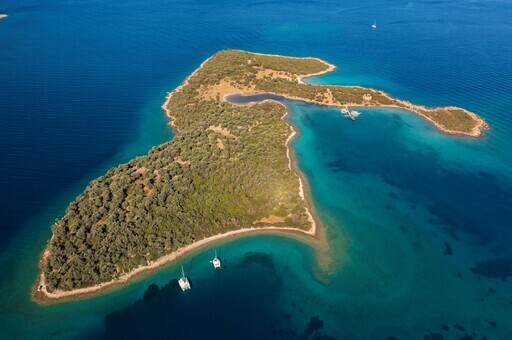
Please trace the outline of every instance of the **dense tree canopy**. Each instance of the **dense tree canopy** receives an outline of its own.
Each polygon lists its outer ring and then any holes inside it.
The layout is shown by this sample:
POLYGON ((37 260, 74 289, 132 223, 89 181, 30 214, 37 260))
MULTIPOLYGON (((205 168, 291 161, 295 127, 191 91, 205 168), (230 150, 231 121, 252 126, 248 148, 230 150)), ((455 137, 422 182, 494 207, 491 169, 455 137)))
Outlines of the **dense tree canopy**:
MULTIPOLYGON (((179 132, 170 142, 152 148, 148 154, 111 169, 103 176, 91 182, 82 194, 70 203, 65 215, 55 223, 42 266, 47 291, 70 290, 113 280, 137 267, 206 237, 250 226, 264 226, 272 215, 272 224, 307 230, 311 228, 303 201, 299 195, 299 178, 289 167, 285 143, 291 131, 282 119, 286 109, 278 103, 266 102, 251 106, 236 106, 221 100, 224 94, 237 90, 248 92, 269 92, 326 104, 358 103, 370 106, 393 105, 405 107, 406 103, 394 99, 379 91, 357 87, 299 85, 298 77, 323 71, 330 66, 314 58, 300 59, 256 54, 240 51, 221 51, 211 58, 194 74, 182 88, 174 92, 167 108, 179 132)), ((435 112, 440 123, 471 130, 473 121, 467 117, 464 110, 453 108, 435 112)))

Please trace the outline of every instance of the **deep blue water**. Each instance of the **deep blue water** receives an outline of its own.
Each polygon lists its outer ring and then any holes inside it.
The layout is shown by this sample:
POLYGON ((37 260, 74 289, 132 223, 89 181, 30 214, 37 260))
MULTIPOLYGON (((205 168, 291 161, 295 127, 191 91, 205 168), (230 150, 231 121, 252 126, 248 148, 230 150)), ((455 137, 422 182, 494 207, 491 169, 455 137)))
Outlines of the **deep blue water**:
POLYGON ((135 337, 146 334, 155 336, 249 338, 290 338, 316 334, 338 338, 420 338, 438 332, 448 339, 469 336, 507 339, 512 333, 512 211, 512 141, 511 128, 512 58, 511 1, 372 1, 367 3, 328 1, 47 1, 19 0, 0 3, 0 12, 11 15, 0 21, 0 114, 0 188, 1 211, 0 238, 0 324, 6 337, 27 338, 135 337), (117 291, 88 300, 42 307, 30 302, 30 288, 36 277, 38 256, 51 234, 50 225, 91 179, 173 137, 160 108, 166 93, 174 88, 208 56, 226 47, 299 56, 319 56, 340 67, 335 73, 312 79, 311 83, 353 84, 378 88, 421 105, 458 105, 482 115, 492 127, 482 139, 446 136, 407 111, 366 109, 355 123, 341 116, 337 110, 287 101, 291 114, 288 119, 303 132, 293 145, 300 167, 311 184, 313 203, 329 237, 334 269, 327 273, 317 267, 314 251, 299 242, 275 236, 253 236, 218 245, 227 266, 215 274, 208 263, 211 248, 180 260, 187 266, 194 288, 187 296, 175 290, 179 262, 117 291), (379 28, 369 29, 375 18, 379 28))

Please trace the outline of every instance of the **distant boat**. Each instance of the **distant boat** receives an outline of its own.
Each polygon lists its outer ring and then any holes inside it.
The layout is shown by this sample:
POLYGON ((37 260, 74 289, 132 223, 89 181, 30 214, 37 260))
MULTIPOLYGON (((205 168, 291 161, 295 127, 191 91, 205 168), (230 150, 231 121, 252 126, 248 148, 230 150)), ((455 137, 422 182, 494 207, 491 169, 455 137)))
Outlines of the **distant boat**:
POLYGON ((349 114, 349 111, 347 106, 346 106, 341 109, 340 110, 341 113, 345 115, 349 114))
POLYGON ((185 275, 185 273, 182 265, 182 276, 178 281, 179 285, 183 292, 184 291, 191 289, 191 287, 190 283, 188 279, 185 275))
POLYGON ((209 262, 212 263, 214 268, 217 269, 217 268, 221 268, 221 262, 217 255, 217 251, 215 249, 215 256, 213 260, 209 262))
POLYGON ((374 22, 371 27, 374 29, 376 29, 377 28, 376 21, 375 19, 374 22))

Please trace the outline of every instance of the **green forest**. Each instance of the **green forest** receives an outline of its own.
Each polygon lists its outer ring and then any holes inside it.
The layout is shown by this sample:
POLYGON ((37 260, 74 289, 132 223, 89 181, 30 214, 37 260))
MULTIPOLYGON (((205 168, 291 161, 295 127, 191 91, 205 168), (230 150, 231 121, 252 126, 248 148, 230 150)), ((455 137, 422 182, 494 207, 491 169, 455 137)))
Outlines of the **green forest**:
MULTIPOLYGON (((271 216, 280 217, 276 224, 308 231, 311 227, 305 208, 305 203, 299 196, 299 177, 290 169, 285 142, 292 131, 282 118, 286 114, 285 106, 275 102, 265 102, 249 106, 236 106, 222 100, 222 90, 214 96, 204 97, 204 90, 227 83, 233 88, 255 92, 269 92, 312 101, 322 104, 328 95, 336 104, 357 103, 368 106, 394 105, 404 107, 403 103, 375 90, 356 87, 299 84, 297 80, 301 76, 327 70, 329 65, 317 59, 309 58, 300 59, 258 54, 234 50, 220 51, 211 58, 178 90, 174 92, 167 107, 177 128, 176 135, 171 141, 152 148, 148 154, 111 169, 103 176, 92 181, 81 195, 69 204, 65 215, 52 226, 53 236, 48 242, 42 266, 47 291, 72 290, 110 281, 138 267, 201 239, 218 234, 247 227, 266 226, 259 220, 271 216), (261 77, 261 70, 273 71, 261 77), (272 72, 280 73, 282 77, 274 77, 272 72)), ((437 121, 451 129, 472 130, 474 122, 464 110, 440 108, 430 112, 437 121)))
MULTIPOLYGON (((201 100, 197 91, 200 84, 214 83, 227 76, 236 75, 236 63, 240 62, 238 53, 222 52, 213 57, 191 80, 189 85, 174 93, 168 107, 180 132, 170 141, 151 149, 148 154, 111 169, 103 176, 92 181, 81 195, 68 205, 65 216, 58 220, 53 227, 53 236, 47 246, 49 254, 42 265, 48 291, 77 289, 112 280, 133 269, 203 238, 236 229, 265 225, 252 223, 270 215, 285 217, 281 225, 307 230, 311 227, 298 191, 299 179, 289 168, 285 142, 292 131, 282 119, 286 109, 278 103, 264 103, 252 106, 235 106, 219 100, 201 100)), ((312 68, 320 69, 325 66, 296 63, 292 58, 290 67, 298 72, 308 72, 312 68)), ((278 67, 287 67, 279 62, 278 67)))

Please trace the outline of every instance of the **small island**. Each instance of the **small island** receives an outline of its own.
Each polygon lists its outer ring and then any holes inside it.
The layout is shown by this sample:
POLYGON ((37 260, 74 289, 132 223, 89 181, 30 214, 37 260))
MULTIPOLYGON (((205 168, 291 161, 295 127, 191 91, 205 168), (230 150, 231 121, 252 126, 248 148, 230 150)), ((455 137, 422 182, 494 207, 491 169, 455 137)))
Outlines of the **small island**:
POLYGON ((353 86, 311 85, 303 83, 304 78, 326 73, 336 69, 333 65, 316 58, 297 58, 229 50, 216 53, 191 74, 182 85, 168 95, 163 107, 177 135, 171 141, 152 148, 149 153, 112 169, 91 183, 68 207, 64 216, 53 225, 53 233, 40 260, 41 271, 34 289, 33 298, 39 302, 48 302, 93 294, 126 282, 139 273, 159 267, 196 248, 223 238, 242 233, 269 231, 311 237, 317 234, 315 219, 308 201, 307 184, 298 170, 288 145, 296 133, 284 118, 288 112, 283 104, 275 101, 266 101, 249 105, 235 105, 226 101, 226 96, 233 93, 254 94, 268 93, 321 105, 401 108, 417 113, 446 133, 479 137, 487 126, 484 120, 472 113, 457 107, 428 108, 397 99, 381 91, 353 86))

